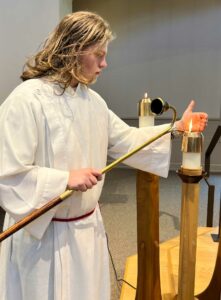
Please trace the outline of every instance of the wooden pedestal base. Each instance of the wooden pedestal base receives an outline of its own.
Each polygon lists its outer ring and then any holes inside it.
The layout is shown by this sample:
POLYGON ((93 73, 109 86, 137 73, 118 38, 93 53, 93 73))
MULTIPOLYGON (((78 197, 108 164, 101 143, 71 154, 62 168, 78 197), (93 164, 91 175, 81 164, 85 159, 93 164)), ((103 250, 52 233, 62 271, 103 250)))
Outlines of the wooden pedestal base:
MULTIPOLYGON (((208 285, 211 279, 214 270, 218 247, 218 243, 214 242, 211 236, 211 233, 217 233, 218 229, 209 227, 199 227, 197 234, 197 245, 196 266, 195 289, 195 295, 201 293, 208 285)), ((177 237, 160 244, 160 266, 161 288, 162 300, 175 300, 178 289, 178 276, 179 254, 179 237, 177 237)), ((136 286, 137 274, 137 255, 127 257, 124 278, 125 280, 135 286, 136 286)), ((136 291, 125 283, 123 283, 120 300, 135 300, 136 291)), ((220 275, 221 277, 221 270, 220 275)))

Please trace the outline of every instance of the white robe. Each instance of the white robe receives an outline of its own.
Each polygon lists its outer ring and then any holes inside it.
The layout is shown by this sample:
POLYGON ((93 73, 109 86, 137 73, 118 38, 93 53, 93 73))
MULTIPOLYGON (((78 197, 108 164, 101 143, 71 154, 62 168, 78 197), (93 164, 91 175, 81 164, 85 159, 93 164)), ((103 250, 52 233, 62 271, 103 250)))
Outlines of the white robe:
MULTIPOLYGON (((67 185, 69 170, 89 167, 101 169, 106 166, 107 153, 113 158, 117 158, 143 143, 151 137, 164 130, 166 125, 138 129, 128 126, 109 109, 104 101, 97 93, 83 85, 79 84, 76 91, 69 87, 62 96, 59 86, 40 79, 32 79, 21 84, 12 92, 0 108, 0 198, 1 206, 7 211, 4 226, 4 230, 19 220, 36 208, 40 207, 64 191, 67 185)), ((98 203, 103 184, 103 180, 85 193, 75 192, 71 197, 7 239, 1 244, 0 269, 0 300, 108 300, 110 296, 108 255, 104 229, 98 203), (87 218, 73 222, 55 222, 51 220, 55 216, 61 218, 71 218, 83 215, 95 208, 95 212, 87 218)), ((166 177, 168 173, 170 154, 170 133, 166 135, 128 159, 126 163, 131 166, 166 177)))

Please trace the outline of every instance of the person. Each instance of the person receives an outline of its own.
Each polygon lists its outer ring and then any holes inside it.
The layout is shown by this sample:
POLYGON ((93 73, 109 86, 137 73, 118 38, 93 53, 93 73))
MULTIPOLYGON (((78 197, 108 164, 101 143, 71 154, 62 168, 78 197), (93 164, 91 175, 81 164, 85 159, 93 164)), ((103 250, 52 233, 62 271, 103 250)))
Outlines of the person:
MULTIPOLYGON (((109 42, 114 38, 108 23, 95 13, 80 11, 65 16, 48 38, 40 51, 26 63, 22 76, 23 82, 15 88, 0 107, 0 193, 1 205, 6 212, 4 230, 36 209, 40 207, 68 189, 73 189, 74 193, 69 198, 5 240, 1 245, 0 292, 0 300, 72 300, 110 300, 109 267, 107 246, 104 227, 98 203, 104 181, 101 169, 105 167, 107 160, 107 154, 116 159, 165 129, 165 125, 142 128, 130 127, 108 108, 102 97, 90 88, 107 65, 106 58, 109 42)), ((165 177, 168 173, 170 155, 171 135, 168 133, 124 162, 130 166, 165 177)), ((176 122, 176 128, 181 131, 186 130, 189 120, 193 119, 193 131, 204 131, 208 118, 206 113, 193 112, 194 103, 192 100, 180 120, 176 122)))

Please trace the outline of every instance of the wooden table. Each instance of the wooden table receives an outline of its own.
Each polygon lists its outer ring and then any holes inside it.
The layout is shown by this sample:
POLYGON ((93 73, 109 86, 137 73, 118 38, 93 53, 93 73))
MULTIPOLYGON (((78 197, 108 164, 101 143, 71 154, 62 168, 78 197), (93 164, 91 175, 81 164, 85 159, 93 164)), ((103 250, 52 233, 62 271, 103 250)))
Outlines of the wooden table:
MULTIPOLYGON (((214 243, 210 233, 218 233, 218 228, 204 227, 199 227, 197 235, 197 247, 196 266, 195 289, 195 295, 203 291, 208 285, 211 279, 213 272, 217 255, 218 243, 214 243)), ((160 265, 161 287, 162 300, 172 300, 177 293, 178 283, 179 248, 179 236, 167 241, 160 244, 160 265)), ((128 282, 134 286, 136 286, 137 274, 137 255, 134 255, 127 258, 126 263, 124 279, 128 282)), ((135 300, 136 291, 128 285, 124 283, 122 287, 121 295, 119 300, 135 300)))

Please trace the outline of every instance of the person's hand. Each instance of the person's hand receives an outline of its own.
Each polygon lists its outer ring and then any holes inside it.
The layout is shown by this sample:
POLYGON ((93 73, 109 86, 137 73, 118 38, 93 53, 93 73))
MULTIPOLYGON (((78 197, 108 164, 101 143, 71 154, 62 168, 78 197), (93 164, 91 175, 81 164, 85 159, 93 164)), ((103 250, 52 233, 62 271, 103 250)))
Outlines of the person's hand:
POLYGON ((102 173, 96 169, 86 168, 84 169, 74 170, 70 171, 69 176, 68 185, 68 189, 79 191, 85 192, 87 189, 91 189, 94 185, 96 185, 98 181, 102 180, 102 173))
POLYGON ((204 131, 204 130, 207 125, 208 121, 208 117, 207 113, 201 112, 193 112, 193 109, 195 105, 195 101, 193 100, 192 100, 184 112, 181 119, 175 123, 176 129, 179 131, 189 131, 189 128, 191 120, 192 120, 192 126, 191 131, 200 132, 204 131))

